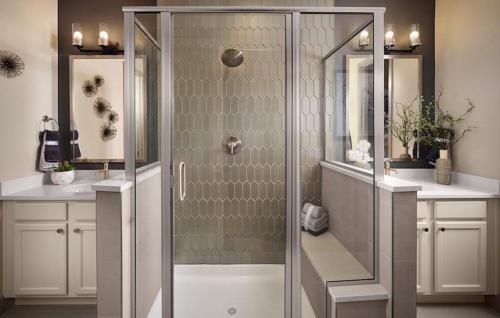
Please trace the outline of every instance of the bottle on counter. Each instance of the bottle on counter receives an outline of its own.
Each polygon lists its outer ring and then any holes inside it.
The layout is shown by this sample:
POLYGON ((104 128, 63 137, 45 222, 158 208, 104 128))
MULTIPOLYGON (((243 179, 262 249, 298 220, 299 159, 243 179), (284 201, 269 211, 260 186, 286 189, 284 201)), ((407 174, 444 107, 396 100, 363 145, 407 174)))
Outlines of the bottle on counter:
POLYGON ((446 185, 450 185, 451 183, 452 162, 449 158, 449 154, 448 150, 440 150, 440 155, 439 159, 436 160, 435 175, 435 179, 436 183, 446 185))

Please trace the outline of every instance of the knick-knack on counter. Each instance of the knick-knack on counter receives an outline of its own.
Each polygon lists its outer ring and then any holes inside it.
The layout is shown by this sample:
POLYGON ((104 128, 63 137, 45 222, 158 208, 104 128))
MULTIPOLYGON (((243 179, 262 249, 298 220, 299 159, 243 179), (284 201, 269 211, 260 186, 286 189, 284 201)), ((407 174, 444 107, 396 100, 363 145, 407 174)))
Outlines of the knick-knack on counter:
POLYGON ((440 150, 440 155, 439 159, 436 160, 435 175, 435 179, 436 183, 445 185, 449 185, 451 184, 451 180, 452 162, 448 157, 448 150, 440 150))

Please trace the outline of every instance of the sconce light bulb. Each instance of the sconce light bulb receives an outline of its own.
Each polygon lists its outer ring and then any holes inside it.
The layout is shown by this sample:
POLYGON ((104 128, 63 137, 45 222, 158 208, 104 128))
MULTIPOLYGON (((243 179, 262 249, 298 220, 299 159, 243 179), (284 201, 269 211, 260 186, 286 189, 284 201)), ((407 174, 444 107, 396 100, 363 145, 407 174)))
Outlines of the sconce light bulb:
POLYGON ((395 39, 394 24, 388 24, 386 25, 385 40, 385 46, 387 47, 391 47, 395 46, 395 39))
POLYGON ((80 24, 76 23, 72 23, 72 44, 73 46, 82 47, 83 45, 83 34, 82 29, 80 24))
POLYGON ((414 47, 418 46, 422 44, 420 38, 419 25, 417 24, 412 24, 410 30, 410 47, 414 47))
POLYGON ((76 31, 73 33, 73 37, 74 45, 81 45, 83 39, 83 35, 80 31, 76 31))
POLYGON ((362 49, 363 48, 369 45, 369 32, 367 30, 363 30, 360 34, 359 39, 359 45, 362 49))
POLYGON ((109 43, 109 36, 107 32, 105 31, 100 31, 99 34, 99 45, 102 45, 107 46, 109 43))
POLYGON ((387 31, 385 35, 385 40, 386 46, 394 46, 394 32, 392 31, 387 31))

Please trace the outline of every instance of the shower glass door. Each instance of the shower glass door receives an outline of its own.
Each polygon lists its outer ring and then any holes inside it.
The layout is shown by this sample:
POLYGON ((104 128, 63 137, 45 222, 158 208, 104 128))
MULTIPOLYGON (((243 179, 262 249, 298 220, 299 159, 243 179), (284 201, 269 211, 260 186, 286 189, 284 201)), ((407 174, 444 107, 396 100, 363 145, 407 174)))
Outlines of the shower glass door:
POLYGON ((287 147, 287 113, 291 107, 287 102, 287 75, 289 68, 287 53, 289 16, 284 14, 224 13, 172 13, 170 22, 172 79, 172 175, 174 187, 172 194, 173 252, 173 305, 175 318, 238 317, 284 318, 285 310, 285 270, 287 215, 287 147))

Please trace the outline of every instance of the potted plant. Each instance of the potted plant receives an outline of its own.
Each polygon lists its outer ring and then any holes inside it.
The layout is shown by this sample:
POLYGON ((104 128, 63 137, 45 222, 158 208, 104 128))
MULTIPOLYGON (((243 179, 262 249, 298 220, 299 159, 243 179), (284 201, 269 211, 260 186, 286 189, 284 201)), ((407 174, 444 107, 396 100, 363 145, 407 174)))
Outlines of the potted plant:
POLYGON ((400 157, 402 159, 410 160, 411 156, 409 153, 409 145, 411 141, 414 137, 414 133, 418 128, 420 117, 419 113, 415 111, 413 105, 407 105, 400 103, 396 103, 396 119, 390 120, 388 124, 388 128, 392 135, 398 139, 401 143, 403 148, 400 157))
POLYGON ((421 116, 419 126, 420 133, 418 139, 419 142, 432 148, 437 153, 441 150, 446 150, 450 152, 450 160, 451 158, 451 154, 452 146, 459 142, 466 134, 472 131, 475 127, 471 126, 461 127, 464 123, 467 115, 475 108, 475 106, 470 99, 467 99, 467 106, 465 111, 457 117, 446 111, 444 111, 440 106, 440 101, 442 94, 442 89, 437 98, 425 103, 422 98, 420 102, 423 115, 421 116))
POLYGON ((51 179, 52 183, 57 185, 68 184, 74 181, 75 177, 75 169, 73 165, 72 165, 67 161, 62 161, 64 162, 59 162, 57 167, 51 172, 51 179))

